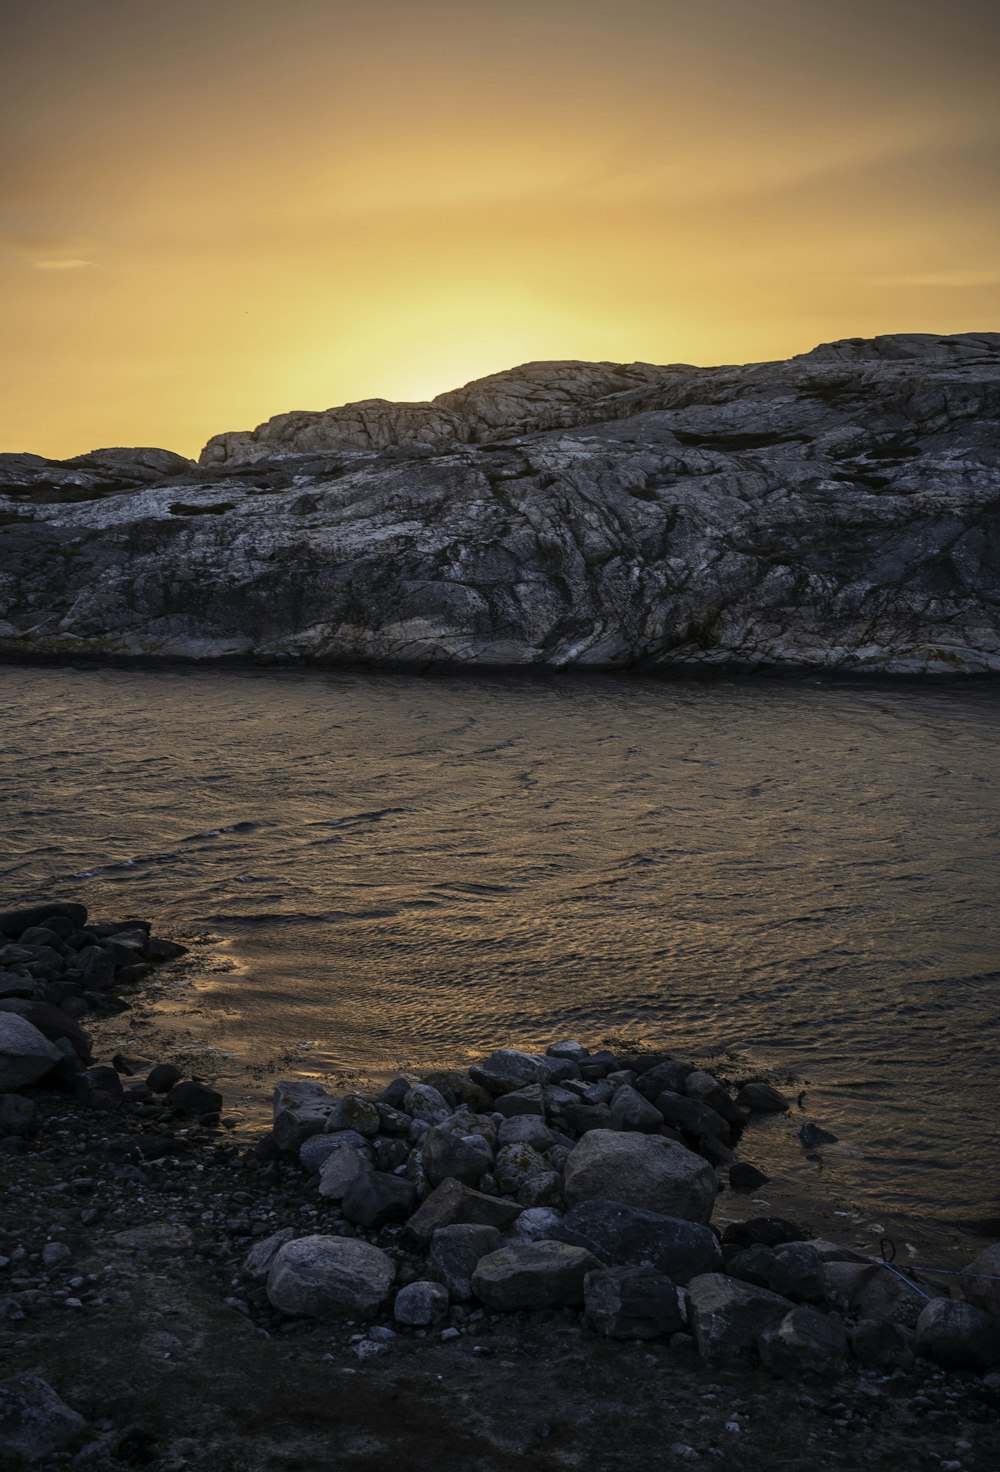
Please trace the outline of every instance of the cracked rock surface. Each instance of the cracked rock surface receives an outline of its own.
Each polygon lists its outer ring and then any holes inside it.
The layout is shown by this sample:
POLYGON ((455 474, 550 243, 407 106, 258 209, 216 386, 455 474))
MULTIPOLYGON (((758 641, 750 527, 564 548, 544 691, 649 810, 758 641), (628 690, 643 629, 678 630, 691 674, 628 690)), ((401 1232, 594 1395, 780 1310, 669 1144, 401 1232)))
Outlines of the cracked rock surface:
POLYGON ((1000 333, 946 337, 911 335, 830 343, 786 362, 706 369, 683 365, 538 363, 489 377, 421 405, 373 401, 319 413, 284 414, 251 432, 216 435, 197 464, 162 450, 104 450, 56 464, 31 455, 0 455, 0 652, 355 662, 376 666, 788 667, 902 673, 1000 671, 1000 333))

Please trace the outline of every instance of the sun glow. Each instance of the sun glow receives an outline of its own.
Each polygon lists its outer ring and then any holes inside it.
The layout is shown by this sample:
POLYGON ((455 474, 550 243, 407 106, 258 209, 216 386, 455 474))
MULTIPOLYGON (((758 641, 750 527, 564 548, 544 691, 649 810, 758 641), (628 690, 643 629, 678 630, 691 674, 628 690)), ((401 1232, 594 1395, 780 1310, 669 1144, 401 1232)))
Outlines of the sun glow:
POLYGON ((1 447, 64 456, 104 444, 162 444, 194 455, 213 432, 250 427, 276 413, 374 397, 423 399, 527 360, 568 358, 710 363, 784 357, 834 336, 1000 328, 994 150, 999 123, 989 57, 997 13, 963 0, 950 8, 909 6, 902 31, 893 0, 844 0, 835 11, 816 0, 717 0, 705 7, 674 0, 510 0, 502 11, 465 0, 375 0, 366 7, 288 0, 279 25, 265 0, 186 1, 140 10, 109 0, 85 8, 57 1, 19 10, 8 40, 0 112, 24 143, 0 197, 1 447), (52 85, 40 110, 35 79, 42 63, 52 85))

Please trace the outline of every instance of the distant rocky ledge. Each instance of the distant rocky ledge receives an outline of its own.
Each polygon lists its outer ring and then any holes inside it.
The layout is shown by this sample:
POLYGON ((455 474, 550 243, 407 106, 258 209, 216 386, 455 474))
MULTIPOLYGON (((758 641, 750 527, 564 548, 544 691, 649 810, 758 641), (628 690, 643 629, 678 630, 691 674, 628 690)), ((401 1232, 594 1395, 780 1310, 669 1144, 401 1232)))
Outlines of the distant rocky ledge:
POLYGON ((486 378, 422 405, 369 401, 323 412, 282 414, 253 431, 214 436, 197 464, 160 449, 105 450, 56 463, 31 455, 0 455, 0 654, 222 658, 399 667, 780 668, 917 674, 998 672, 1000 658, 1000 333, 947 336, 906 335, 834 342, 786 362, 704 369, 684 365, 536 363, 486 378))

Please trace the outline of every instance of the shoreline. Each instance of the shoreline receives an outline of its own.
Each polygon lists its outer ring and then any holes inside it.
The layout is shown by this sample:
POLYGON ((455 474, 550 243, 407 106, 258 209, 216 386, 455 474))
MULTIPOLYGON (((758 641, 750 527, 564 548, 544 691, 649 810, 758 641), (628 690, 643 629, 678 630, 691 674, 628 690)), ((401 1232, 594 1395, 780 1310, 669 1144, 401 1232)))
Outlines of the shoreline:
MULTIPOLYGON (((382 1226, 352 1226, 349 1199, 322 1187, 328 1170, 305 1172, 297 1159, 299 1142, 322 1139, 329 1160, 369 1148, 338 1139, 360 1124, 383 1169, 403 1153, 416 1200, 422 1189, 412 1175, 414 1139, 427 1167, 427 1134, 444 1129, 450 1106, 437 1125, 392 1105, 339 1102, 314 1086, 286 1085, 272 1134, 241 1150, 234 1131, 216 1123, 221 1096, 197 1082, 173 1102, 141 1081, 152 1060, 117 1058, 120 1074, 104 1065, 72 1094, 29 1085, 37 1120, 18 1146, 1 1153, 0 1257, 7 1257, 0 1293, 0 1377, 34 1371, 87 1418, 72 1455, 103 1469, 145 1464, 159 1471, 288 1467, 373 1468, 404 1454, 412 1466, 553 1467, 626 1467, 640 1451, 658 1455, 666 1468, 697 1462, 735 1468, 844 1466, 855 1463, 987 1468, 1000 1409, 1000 1375, 944 1370, 924 1358, 878 1365, 843 1356, 825 1373, 762 1367, 755 1352, 714 1356, 684 1328, 650 1338, 610 1338, 584 1323, 574 1302, 477 1304, 461 1295, 427 1328, 405 1326, 391 1308, 303 1317, 275 1306, 273 1287, 247 1264, 279 1236, 365 1243, 395 1263, 398 1283, 418 1282, 425 1253, 391 1211, 382 1226), (299 1394, 303 1385, 325 1400, 322 1407, 299 1394), (235 1381, 240 1383, 242 1415, 235 1414, 235 1381), (331 1113, 351 1113, 331 1130, 331 1113)), ((509 1050, 440 1083, 480 1109, 490 1099, 513 1134, 560 1126, 548 1098, 536 1110, 523 1076, 528 1056, 509 1050)), ((606 1135, 583 1111, 611 1107, 585 1102, 588 1088, 615 1100, 628 1084, 602 1084, 621 1062, 641 1082, 647 1059, 607 1058, 580 1050, 554 1065, 583 1101, 568 1114, 606 1135)), ((441 1090, 412 1081, 383 1090, 403 1104, 406 1087, 440 1114, 441 1090)), ((726 1155, 704 1135, 701 1145, 720 1160, 713 1169, 702 1155, 699 1180, 727 1174, 726 1155)), ((444 1188, 428 1182, 421 1212, 444 1188)), ((641 1143, 654 1138, 639 1131, 614 1137, 641 1143)), ((72 1460, 61 1450, 49 1459, 54 1467, 72 1460)))

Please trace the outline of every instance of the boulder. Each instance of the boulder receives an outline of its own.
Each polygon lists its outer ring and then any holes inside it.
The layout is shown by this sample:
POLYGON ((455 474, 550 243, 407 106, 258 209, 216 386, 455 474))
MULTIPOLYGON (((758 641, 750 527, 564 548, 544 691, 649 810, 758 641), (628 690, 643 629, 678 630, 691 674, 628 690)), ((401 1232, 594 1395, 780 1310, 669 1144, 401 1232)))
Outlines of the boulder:
POLYGON ((544 1157, 530 1145, 525 1143, 515 1143, 499 1147, 493 1172, 498 1188, 502 1194, 517 1195, 520 1189, 531 1177, 550 1174, 550 1166, 544 1157))
POLYGON ((449 1297, 447 1289, 437 1282, 418 1280, 400 1289, 393 1306, 393 1314, 397 1323, 411 1327, 432 1327, 440 1324, 447 1318, 449 1307, 449 1297))
POLYGON ((494 1227, 471 1223, 454 1223, 437 1229, 433 1236, 427 1262, 427 1272, 429 1277, 442 1284, 455 1302, 464 1302, 472 1297, 471 1278, 481 1258, 500 1249, 502 1245, 501 1233, 494 1227))
MULTIPOLYGON (((519 1240, 536 1241, 545 1238, 559 1239, 559 1228, 564 1218, 563 1213, 557 1209, 550 1207, 532 1207, 522 1211, 511 1228, 511 1235, 519 1240)), ((585 1243, 577 1243, 573 1245, 589 1245, 585 1243)))
POLYGON ((300 1145, 298 1152, 300 1164, 311 1173, 320 1172, 326 1161, 340 1149, 349 1148, 363 1150, 367 1144, 365 1137, 355 1131, 345 1130, 333 1134, 319 1133, 311 1135, 300 1145))
POLYGON ((373 1172, 373 1167, 363 1150, 350 1146, 337 1150, 326 1159, 320 1168, 319 1195, 336 1202, 341 1202, 352 1186, 361 1178, 373 1172))
POLYGON ((789 1301, 767 1290, 714 1273, 697 1276, 688 1284, 688 1322, 699 1354, 705 1358, 737 1354, 741 1351, 756 1349, 761 1335, 778 1326, 793 1306, 789 1301))
POLYGON ((660 1113, 664 1122, 697 1139, 710 1135, 725 1145, 730 1144, 731 1132, 729 1124, 713 1108, 683 1094, 664 1091, 656 1097, 655 1106, 660 1113))
POLYGON ((44 1380, 32 1374, 18 1374, 0 1381, 0 1464, 16 1466, 21 1462, 30 1464, 41 1461, 73 1443, 87 1425, 84 1418, 65 1404, 51 1386, 44 1380))
POLYGON ((729 1170, 729 1183, 732 1190, 742 1192, 757 1190, 769 1183, 770 1178, 756 1167, 746 1161, 740 1161, 733 1164, 729 1170))
POLYGON ((177 1083, 181 1081, 183 1077, 182 1071, 174 1065, 169 1063, 163 1063, 153 1067, 148 1074, 145 1081, 152 1092, 159 1094, 165 1094, 177 1083))
POLYGON ((669 1276, 674 1283, 685 1284, 694 1276, 720 1270, 722 1255, 716 1235, 706 1225, 632 1206, 618 1201, 596 1199, 574 1205, 551 1233, 553 1237, 588 1249, 601 1263, 611 1266, 650 1266, 669 1276))
POLYGON ((430 1242, 435 1232, 441 1227, 455 1223, 470 1223, 492 1226, 502 1231, 512 1225, 520 1213, 520 1206, 472 1189, 453 1179, 447 1179, 430 1193, 407 1223, 407 1232, 422 1243, 430 1242))
POLYGON ((585 1318, 590 1327, 607 1337, 619 1339, 647 1339, 684 1330, 686 1322, 682 1298, 677 1286, 667 1275, 649 1266, 617 1266, 588 1272, 584 1282, 585 1318))
POLYGON ((321 1318, 373 1316, 386 1300, 395 1278, 395 1265, 385 1252, 366 1242, 351 1238, 315 1235, 287 1242, 277 1252, 268 1275, 267 1294, 273 1307, 286 1314, 321 1318))
POLYGON ((582 1305, 584 1299, 584 1280, 587 1273, 602 1266, 586 1249, 556 1241, 543 1240, 530 1243, 517 1243, 481 1257, 472 1276, 472 1292, 490 1309, 505 1311, 582 1305))
POLYGON ((326 1106, 311 1104, 281 1109, 276 1115, 272 1130, 272 1138, 277 1149, 286 1154, 297 1155, 306 1140, 324 1132, 328 1111, 326 1106))
POLYGON ((326 1132, 350 1131, 372 1138, 379 1133, 381 1123, 378 1108, 374 1103, 356 1094, 349 1094, 333 1100, 326 1118, 325 1128, 326 1132))
POLYGON ((615 1091, 610 1104, 611 1117, 616 1127, 621 1130, 651 1131, 658 1130, 664 1122, 663 1116, 655 1106, 644 1098, 636 1089, 628 1085, 623 1085, 615 1091))
POLYGON ((431 1126, 449 1118, 453 1111, 440 1091, 427 1084, 414 1084, 407 1089, 400 1106, 402 1111, 413 1119, 422 1120, 431 1126))
POLYGON ((48 902, 39 905, 17 909, 0 911, 0 936, 5 936, 12 940, 18 940, 25 931, 35 926, 45 925, 51 918, 61 916, 70 920, 75 929, 80 929, 86 925, 87 917, 87 908, 82 904, 70 902, 48 902))
POLYGON ((758 1348, 762 1363, 775 1374, 788 1375, 807 1371, 829 1377, 838 1374, 843 1367, 847 1350, 847 1337, 842 1321, 806 1306, 799 1306, 787 1313, 778 1323, 764 1330, 758 1337, 758 1348))
POLYGON ((460 1133, 452 1121, 461 1116, 453 1116, 451 1120, 430 1127, 422 1140, 423 1165, 429 1184, 436 1186, 449 1177, 470 1186, 475 1185, 493 1166, 493 1153, 487 1140, 480 1133, 460 1133))
POLYGON ((703 1070, 695 1069, 685 1079, 683 1092, 688 1097, 709 1107, 730 1125, 739 1128, 745 1123, 746 1116, 742 1109, 736 1104, 728 1091, 715 1076, 703 1070))
POLYGON ((724 1246, 740 1249, 758 1244, 773 1248, 785 1243, 805 1240, 807 1235, 804 1229, 795 1223, 779 1217, 754 1217, 741 1222, 731 1222, 725 1228, 722 1239, 724 1246))
POLYGON ((659 1094, 665 1091, 682 1094, 687 1077, 696 1070, 694 1065, 675 1059, 667 1059, 643 1071, 638 1075, 635 1086, 638 1092, 648 1100, 655 1101, 659 1094))
POLYGON ((63 1061, 64 1054, 34 1026, 23 1018, 11 1012, 0 1012, 0 1092, 13 1092, 36 1083, 57 1064, 63 1061))
POLYGON ((958 1277, 959 1287, 968 1301, 1000 1318, 1000 1243, 993 1243, 984 1249, 961 1272, 958 1277))
POLYGON ((867 1263, 828 1261, 823 1264, 823 1290, 827 1300, 858 1318, 881 1319, 888 1320, 913 1330, 926 1299, 923 1292, 895 1272, 891 1272, 880 1263, 867 1263))
POLYGON ((539 1116, 527 1114, 505 1118, 499 1128, 497 1142, 499 1146, 514 1144, 526 1144, 543 1153, 557 1143, 557 1135, 539 1116))
POLYGON ((574 1040, 566 1040, 549 1045, 546 1050, 546 1055, 553 1058, 564 1059, 579 1064, 589 1056, 588 1051, 583 1045, 574 1040))
POLYGON ((687 1220, 708 1223, 718 1188, 713 1170, 704 1160, 677 1143, 652 1135, 595 1130, 587 1133, 570 1153, 565 1169, 564 1190, 568 1206, 595 1199, 615 1201, 687 1220))
POLYGON ((218 1114, 223 1106, 223 1096, 219 1091, 198 1081, 190 1080, 175 1084, 166 1094, 165 1101, 169 1108, 176 1113, 192 1115, 218 1114))
POLYGON ((984 1372, 1000 1361, 1000 1320, 972 1303, 938 1297, 925 1305, 916 1321, 916 1353, 946 1369, 984 1372))
POLYGON ((818 1303, 825 1297, 823 1265, 817 1252, 808 1242, 783 1243, 774 1249, 774 1259, 768 1286, 778 1293, 797 1303, 818 1303))
POLYGON ((351 1182, 341 1198, 341 1211, 347 1220, 369 1230, 394 1222, 404 1222, 412 1213, 416 1197, 414 1184, 400 1176, 371 1170, 359 1172, 351 1182))
POLYGON ((859 1319, 850 1330, 851 1349, 858 1360, 868 1366, 888 1371, 909 1369, 913 1363, 915 1351, 915 1336, 913 1331, 888 1320, 876 1319, 859 1319))
POLYGON ((541 1085, 536 1084, 510 1091, 498 1097, 494 1102, 494 1107, 497 1112, 507 1118, 519 1115, 530 1115, 543 1116, 545 1111, 541 1085))
POLYGON ((788 1102, 770 1085, 762 1082, 752 1081, 743 1086, 738 1092, 736 1098, 737 1105, 754 1112, 767 1113, 787 1112, 789 1108, 788 1102))

